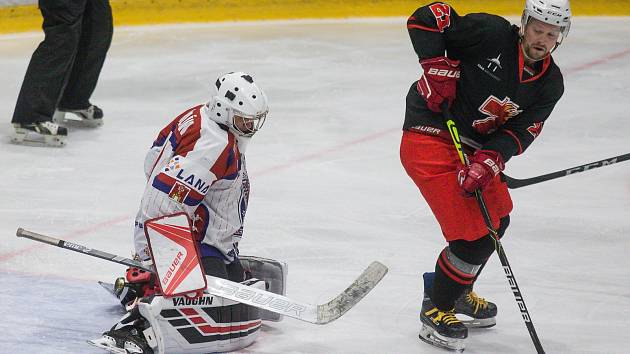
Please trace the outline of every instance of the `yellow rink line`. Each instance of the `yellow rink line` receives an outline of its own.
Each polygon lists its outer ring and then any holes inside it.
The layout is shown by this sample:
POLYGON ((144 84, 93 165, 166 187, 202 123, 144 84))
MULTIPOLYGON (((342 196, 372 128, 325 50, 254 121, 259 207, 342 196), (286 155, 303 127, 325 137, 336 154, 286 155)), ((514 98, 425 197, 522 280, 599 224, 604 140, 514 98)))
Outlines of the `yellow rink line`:
MULTIPOLYGON (((299 19, 364 17, 409 16, 416 8, 431 1, 387 0, 257 0, 110 0, 113 9, 115 25, 137 25, 175 23, 299 19)), ((41 15, 36 5, 0 7, 0 33, 11 33, 37 30, 41 28, 42 20, 41 15)), ((524 0, 453 0, 448 2, 461 14, 473 12, 486 12, 504 15, 517 15, 521 13, 524 0)), ((580 16, 630 16, 630 0, 572 0, 573 14, 580 16)))

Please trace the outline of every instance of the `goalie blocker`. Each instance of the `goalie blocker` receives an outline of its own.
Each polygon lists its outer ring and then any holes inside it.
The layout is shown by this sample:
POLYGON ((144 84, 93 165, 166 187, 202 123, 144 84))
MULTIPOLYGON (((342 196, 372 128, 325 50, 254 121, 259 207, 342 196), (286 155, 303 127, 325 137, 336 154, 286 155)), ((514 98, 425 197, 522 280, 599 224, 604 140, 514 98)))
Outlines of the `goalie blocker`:
POLYGON ((110 351, 121 349, 127 350, 131 349, 141 353, 200 353, 234 351, 250 345, 256 338, 262 320, 280 321, 281 315, 224 298, 203 293, 206 283, 205 274, 216 276, 227 273, 230 280, 241 281, 247 277, 243 284, 283 295, 285 291, 287 268, 284 263, 264 258, 245 256, 226 266, 219 258, 209 257, 199 258, 197 244, 192 235, 190 221, 185 214, 179 213, 150 220, 145 223, 145 231, 155 270, 155 276, 136 276, 144 272, 138 269, 127 272, 127 283, 115 292, 122 297, 121 303, 131 310, 126 316, 101 338, 88 343, 110 351), (130 295, 147 297, 129 302, 130 295), (155 294, 142 294, 145 289, 156 289, 155 294))

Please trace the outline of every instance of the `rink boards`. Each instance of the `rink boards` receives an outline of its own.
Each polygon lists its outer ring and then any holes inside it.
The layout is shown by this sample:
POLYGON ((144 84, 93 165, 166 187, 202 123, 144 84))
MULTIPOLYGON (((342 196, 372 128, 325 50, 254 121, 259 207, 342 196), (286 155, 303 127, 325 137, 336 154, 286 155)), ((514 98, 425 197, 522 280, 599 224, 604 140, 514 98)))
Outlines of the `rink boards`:
MULTIPOLYGON (((297 19, 409 16, 417 7, 430 1, 396 0, 376 0, 367 2, 356 0, 314 0, 310 1, 296 0, 219 0, 215 1, 201 0, 110 0, 114 15, 115 25, 139 25, 173 23, 189 23, 231 21, 278 20, 297 19)), ((35 0, 0 0, 0 33, 10 33, 39 30, 42 24, 42 19, 35 0)), ((572 0, 573 15, 582 16, 630 16, 630 0, 572 0)), ((497 0, 492 2, 479 0, 453 0, 448 2, 461 14, 473 12, 486 12, 507 15, 517 15, 521 13, 524 0, 497 0)))

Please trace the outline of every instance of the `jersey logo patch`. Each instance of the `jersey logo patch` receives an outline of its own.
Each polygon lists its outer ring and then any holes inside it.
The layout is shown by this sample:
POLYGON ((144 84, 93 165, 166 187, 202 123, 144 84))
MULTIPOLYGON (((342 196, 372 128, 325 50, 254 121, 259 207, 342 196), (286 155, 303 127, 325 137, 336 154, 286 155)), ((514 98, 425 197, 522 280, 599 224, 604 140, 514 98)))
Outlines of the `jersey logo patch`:
POLYGON ((493 72, 494 72, 498 69, 502 69, 502 66, 500 60, 501 54, 500 54, 495 58, 489 58, 485 59, 490 63, 488 63, 487 68, 493 72))
POLYGON ((473 127, 479 134, 491 134, 504 124, 511 118, 522 112, 517 104, 513 102, 507 95, 503 100, 500 100, 491 94, 482 105, 481 105, 478 110, 489 117, 473 121, 473 127))
POLYGON ((439 32, 443 32, 445 28, 449 27, 451 23, 450 18, 451 20, 451 7, 443 3, 436 3, 429 6, 429 8, 433 14, 436 20, 436 22, 439 32))
POLYGON ((543 127, 543 123, 541 122, 537 122, 527 128, 527 130, 535 139, 541 132, 543 127))
POLYGON ((192 189, 179 182, 175 182, 170 192, 169 193, 169 197, 176 202, 180 204, 182 204, 192 189))

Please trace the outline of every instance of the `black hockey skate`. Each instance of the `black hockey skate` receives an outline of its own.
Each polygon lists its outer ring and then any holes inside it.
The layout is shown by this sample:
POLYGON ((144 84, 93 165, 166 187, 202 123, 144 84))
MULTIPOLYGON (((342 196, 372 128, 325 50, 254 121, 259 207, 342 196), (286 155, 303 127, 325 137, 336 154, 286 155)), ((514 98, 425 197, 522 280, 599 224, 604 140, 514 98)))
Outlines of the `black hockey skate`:
POLYGON ((440 311, 433 303, 429 295, 432 291, 435 275, 433 272, 423 273, 424 289, 424 294, 420 316, 421 326, 419 338, 429 344, 452 351, 463 352, 465 348, 465 339, 469 333, 466 327, 455 315, 454 309, 450 311, 440 311))
POLYGON ((494 303, 490 302, 485 299, 478 296, 475 292, 468 288, 456 301, 455 304, 455 313, 464 315, 470 318, 461 320, 467 328, 486 328, 494 326, 496 323, 497 307, 494 303))
POLYGON ((112 353, 121 354, 154 354, 153 350, 146 340, 144 330, 149 329, 148 322, 141 317, 136 307, 129 312, 115 325, 108 331, 103 333, 102 337, 98 339, 88 341, 88 343, 112 353))
POLYGON ((420 318, 422 324, 419 335, 420 339, 429 344, 452 351, 463 352, 465 348, 465 340, 468 334, 468 330, 461 321, 457 319, 453 310, 447 311, 442 311, 435 307, 430 299, 423 302, 420 318))
POLYGON ((49 146, 60 147, 65 145, 68 132, 66 128, 62 127, 55 123, 50 121, 43 121, 45 122, 29 123, 13 123, 15 131, 11 139, 12 143, 21 144, 25 143, 30 144, 41 144, 49 146))
POLYGON ((103 111, 98 107, 94 105, 90 105, 90 106, 84 109, 76 109, 58 108, 55 112, 53 116, 53 121, 59 124, 65 124, 73 122, 76 122, 82 125, 90 127, 100 127, 103 123, 103 111), (71 113, 75 116, 67 116, 66 113, 71 113))
POLYGON ((134 328, 130 330, 126 329, 112 330, 103 333, 102 337, 98 339, 88 341, 88 343, 112 353, 121 354, 153 354, 153 350, 149 346, 144 338, 143 334, 140 333, 134 328))

